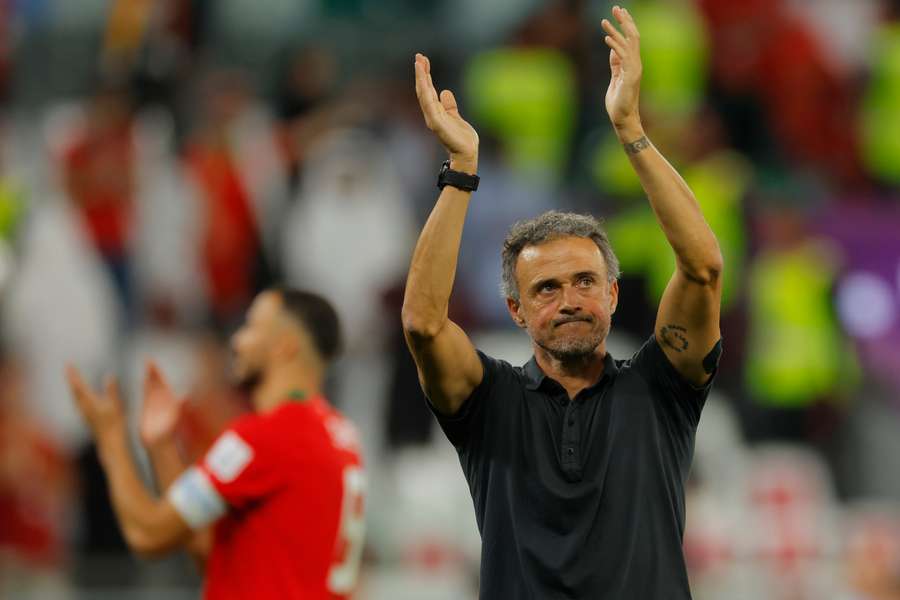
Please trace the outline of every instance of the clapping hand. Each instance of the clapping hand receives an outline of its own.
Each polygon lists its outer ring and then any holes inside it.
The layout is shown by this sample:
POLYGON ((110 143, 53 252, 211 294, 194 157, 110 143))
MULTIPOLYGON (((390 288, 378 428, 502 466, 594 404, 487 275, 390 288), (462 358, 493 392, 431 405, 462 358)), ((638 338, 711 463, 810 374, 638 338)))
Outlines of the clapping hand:
POLYGON ((606 109, 613 124, 617 129, 640 123, 639 108, 639 97, 642 66, 640 55, 640 35, 631 14, 625 9, 615 5, 612 11, 621 31, 607 19, 603 19, 601 25, 607 34, 603 40, 611 48, 609 57, 611 72, 611 77, 605 100, 606 109))
POLYGON ((477 167, 478 147, 479 141, 478 134, 471 125, 460 116, 456 100, 452 92, 445 90, 438 94, 432 82, 429 59, 420 53, 415 55, 415 66, 416 92, 427 127, 435 133, 450 155, 451 165, 453 169, 474 174, 477 167))
POLYGON ((139 426, 142 443, 149 448, 171 439, 181 417, 184 404, 184 398, 178 397, 173 391, 156 363, 151 361, 146 365, 143 389, 143 398, 139 426))

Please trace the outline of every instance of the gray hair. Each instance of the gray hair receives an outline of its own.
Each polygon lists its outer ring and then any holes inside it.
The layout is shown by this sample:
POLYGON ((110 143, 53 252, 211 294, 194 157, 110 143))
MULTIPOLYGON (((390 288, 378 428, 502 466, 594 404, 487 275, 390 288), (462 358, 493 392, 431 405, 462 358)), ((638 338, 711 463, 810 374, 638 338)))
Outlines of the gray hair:
POLYGON ((504 296, 519 301, 519 291, 515 275, 515 268, 519 254, 527 246, 537 245, 566 237, 579 237, 593 240, 602 253, 607 269, 608 280, 612 282, 620 277, 619 263, 600 220, 590 215, 556 211, 548 211, 534 218, 520 221, 513 224, 503 244, 502 257, 502 277, 501 290, 504 296))

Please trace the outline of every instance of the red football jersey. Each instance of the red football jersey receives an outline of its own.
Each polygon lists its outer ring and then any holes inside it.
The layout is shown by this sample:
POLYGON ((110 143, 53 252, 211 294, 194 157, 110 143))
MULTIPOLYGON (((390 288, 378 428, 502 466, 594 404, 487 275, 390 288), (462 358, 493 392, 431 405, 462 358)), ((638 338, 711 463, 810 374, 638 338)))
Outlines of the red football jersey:
POLYGON ((357 433, 354 426, 319 396, 302 402, 290 401, 265 414, 252 414, 240 418, 217 439, 202 461, 174 484, 168 496, 187 522, 197 529, 216 520, 213 546, 207 563, 204 596, 206 600, 278 599, 329 600, 347 598, 355 586, 364 535, 364 479, 357 433))

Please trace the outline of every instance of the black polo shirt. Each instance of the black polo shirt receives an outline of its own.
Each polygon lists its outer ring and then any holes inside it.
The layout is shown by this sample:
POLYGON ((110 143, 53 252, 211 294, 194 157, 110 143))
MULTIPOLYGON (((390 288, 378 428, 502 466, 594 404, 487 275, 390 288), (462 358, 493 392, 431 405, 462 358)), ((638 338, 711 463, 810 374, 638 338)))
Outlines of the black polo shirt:
POLYGON ((652 336, 630 360, 614 360, 607 352, 602 379, 570 401, 561 385, 543 374, 534 359, 520 369, 479 352, 484 368, 484 379, 453 418, 435 413, 442 428, 456 448, 471 492, 482 542, 480 599, 502 600, 683 600, 691 598, 682 547, 685 513, 684 490, 693 453, 695 431, 712 381, 698 390, 682 379, 652 336))

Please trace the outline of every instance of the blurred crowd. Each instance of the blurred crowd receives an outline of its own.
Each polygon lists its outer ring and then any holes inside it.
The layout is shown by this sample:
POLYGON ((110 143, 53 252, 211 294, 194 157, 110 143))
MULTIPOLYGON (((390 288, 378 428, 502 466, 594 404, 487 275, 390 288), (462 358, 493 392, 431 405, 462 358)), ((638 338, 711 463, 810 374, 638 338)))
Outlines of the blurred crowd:
MULTIPOLYGON (((99 464, 63 382, 63 365, 70 360, 95 377, 116 372, 136 407, 144 360, 154 357, 189 401, 181 436, 185 452, 196 458, 247 402, 229 385, 229 338, 254 294, 275 282, 318 291, 335 303, 345 326, 346 351, 329 384, 329 398, 361 427, 371 476, 368 547, 360 599, 473 597, 479 546, 468 494, 452 450, 433 425, 400 333, 399 316, 405 273, 416 236, 436 197, 435 180, 443 155, 422 122, 413 88, 413 52, 430 54, 436 85, 456 90, 462 113, 479 131, 481 187, 469 208, 451 313, 487 351, 515 361, 527 359, 527 340, 512 326, 499 293, 500 245, 511 222, 556 207, 603 216, 622 265, 621 298, 609 347, 621 359, 650 333, 659 297, 673 269, 673 258, 604 113, 609 58, 598 25, 613 3, 602 0, 437 1, 389 0, 11 0, 0 3, 0 598, 138 598, 142 588, 195 597, 196 579, 186 561, 140 566, 128 559, 111 514, 99 464)), ((733 598, 900 600, 900 1, 879 0, 626 0, 640 28, 643 60, 642 115, 650 137, 687 179, 719 239, 726 261, 723 324, 725 352, 716 390, 701 422, 688 511, 686 551, 698 600, 733 598)))

